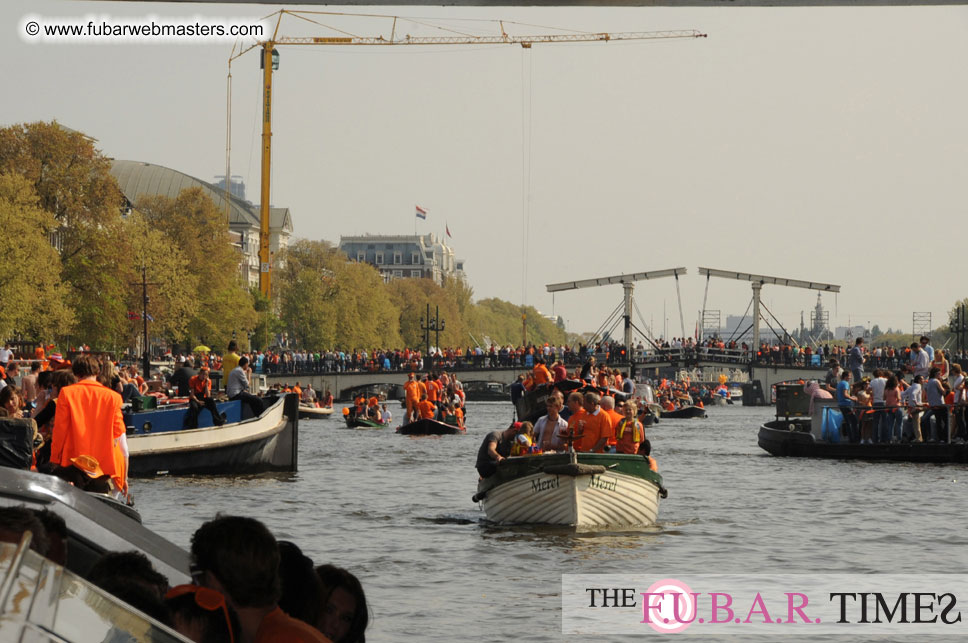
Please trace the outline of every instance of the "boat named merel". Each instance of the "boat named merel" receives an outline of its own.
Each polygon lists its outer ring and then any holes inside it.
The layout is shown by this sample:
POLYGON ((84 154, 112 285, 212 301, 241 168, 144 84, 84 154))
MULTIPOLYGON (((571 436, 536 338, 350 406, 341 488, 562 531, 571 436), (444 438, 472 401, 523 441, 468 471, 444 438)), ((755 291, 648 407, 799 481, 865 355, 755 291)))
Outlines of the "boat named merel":
POLYGON ((488 521, 507 524, 538 524, 572 526, 577 528, 600 527, 644 527, 654 525, 657 517, 660 497, 665 497, 661 474, 651 469, 649 459, 640 455, 597 453, 577 453, 572 451, 505 458, 498 463, 494 474, 481 480, 473 500, 482 502, 488 521))

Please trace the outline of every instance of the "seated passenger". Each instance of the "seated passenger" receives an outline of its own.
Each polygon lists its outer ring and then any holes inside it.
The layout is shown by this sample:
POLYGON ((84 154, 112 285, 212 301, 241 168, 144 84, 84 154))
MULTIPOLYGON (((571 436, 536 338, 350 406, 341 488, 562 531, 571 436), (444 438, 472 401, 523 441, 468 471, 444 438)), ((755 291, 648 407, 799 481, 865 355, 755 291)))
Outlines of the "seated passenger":
POLYGON ((241 632, 237 614, 227 603, 225 597, 215 590, 197 585, 186 584, 177 586, 168 591, 165 597, 165 604, 171 615, 172 628, 187 638, 198 643, 230 643, 241 640, 241 632))
POLYGON ((420 401, 417 406, 418 415, 418 419, 433 419, 436 411, 436 406, 428 400, 427 396, 424 393, 421 397, 420 401))

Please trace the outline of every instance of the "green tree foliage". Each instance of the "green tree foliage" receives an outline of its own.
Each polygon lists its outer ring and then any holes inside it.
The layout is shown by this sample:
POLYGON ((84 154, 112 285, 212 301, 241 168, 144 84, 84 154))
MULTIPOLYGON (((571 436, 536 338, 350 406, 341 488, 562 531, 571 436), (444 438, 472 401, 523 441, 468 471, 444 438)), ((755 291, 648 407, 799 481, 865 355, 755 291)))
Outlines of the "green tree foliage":
MULTIPOLYGON (((126 264, 129 288, 126 304, 128 310, 141 312, 143 305, 142 275, 141 266, 145 268, 144 278, 148 283, 149 304, 148 311, 153 319, 149 326, 149 334, 175 338, 187 337, 188 323, 198 312, 198 301, 196 297, 198 286, 198 274, 186 270, 177 253, 172 252, 169 240, 161 231, 151 226, 141 213, 135 211, 124 223, 125 254, 132 260, 126 264)), ((143 324, 137 320, 129 324, 129 343, 134 345, 134 341, 143 331, 143 324)))
POLYGON ((299 240, 293 243, 281 256, 275 278, 275 291, 281 319, 299 346, 315 350, 334 348, 365 348, 398 346, 400 342, 398 319, 399 315, 378 272, 371 266, 348 261, 345 255, 324 241, 299 240))
POLYGON ((472 309, 468 324, 475 336, 487 335, 497 344, 506 344, 521 345, 523 338, 522 315, 526 315, 527 331, 527 341, 532 344, 554 343, 558 345, 567 341, 566 333, 554 322, 545 318, 532 306, 523 307, 495 298, 480 300, 472 309))
POLYGON ((192 273, 196 281, 194 295, 196 312, 188 321, 187 333, 173 338, 186 343, 202 341, 218 347, 226 346, 234 331, 245 333, 255 328, 257 321, 252 299, 245 288, 239 268, 240 254, 231 244, 228 226, 223 212, 219 211, 200 187, 182 191, 175 199, 160 196, 144 197, 137 205, 137 210, 143 213, 149 225, 163 234, 180 266, 179 274, 192 273))
POLYGON ((40 207, 55 217, 57 226, 55 234, 60 250, 62 278, 71 285, 68 301, 76 316, 74 341, 87 343, 97 348, 113 348, 123 341, 127 331, 125 303, 127 292, 124 270, 118 267, 128 259, 117 251, 122 245, 120 214, 125 200, 109 171, 111 162, 94 148, 92 139, 56 124, 39 122, 0 129, 0 173, 17 173, 31 183, 39 199, 40 207))
POLYGON ((54 217, 39 207, 37 194, 26 178, 12 174, 0 174, 0 240, 0 312, 0 337, 9 337, 18 333, 30 338, 46 342, 63 333, 69 332, 74 321, 74 314, 67 304, 69 289, 61 280, 58 254, 48 241, 48 236, 56 226, 54 217))
MULTIPOLYGON (((456 285, 459 280, 452 280, 442 288, 430 279, 407 278, 393 280, 387 285, 393 300, 400 312, 399 325, 405 346, 425 348, 425 337, 421 326, 427 326, 430 319, 435 317, 443 322, 443 331, 439 333, 441 347, 450 347, 466 344, 468 340, 467 329, 461 309, 470 310, 469 290, 456 285)), ((431 330, 429 339, 432 346, 437 343, 437 333, 431 330)))

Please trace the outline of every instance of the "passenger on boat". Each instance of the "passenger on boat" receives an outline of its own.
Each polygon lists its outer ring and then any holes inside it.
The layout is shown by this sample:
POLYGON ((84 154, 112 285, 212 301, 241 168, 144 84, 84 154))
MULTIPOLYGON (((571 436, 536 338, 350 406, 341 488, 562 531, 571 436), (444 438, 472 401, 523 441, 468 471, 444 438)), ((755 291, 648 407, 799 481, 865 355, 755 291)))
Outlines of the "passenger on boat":
POLYGON ((546 401, 546 415, 540 417, 535 424, 536 443, 543 452, 559 451, 565 448, 560 435, 567 432, 568 422, 560 414, 563 404, 562 394, 556 390, 546 401))
POLYGON ((411 372, 408 376, 408 380, 404 385, 405 394, 406 414, 405 423, 412 423, 417 417, 417 406, 420 400, 420 392, 418 383, 415 379, 415 374, 411 372))
POLYGON ((503 431, 493 431, 485 436, 479 449, 476 464, 476 468, 482 478, 488 478, 495 473, 499 462, 510 456, 513 441, 524 425, 520 422, 516 422, 503 431))
POLYGON ((548 369, 543 358, 538 357, 532 371, 532 379, 534 388, 552 383, 553 377, 551 373, 548 369))
POLYGON ((831 358, 829 362, 829 369, 826 374, 824 380, 824 389, 831 394, 836 394, 837 387, 841 378, 842 370, 840 363, 836 358, 831 358))
POLYGON ((265 410, 263 402, 260 398, 248 392, 249 384, 245 369, 248 365, 248 357, 242 356, 237 367, 230 372, 226 386, 226 393, 230 400, 240 400, 245 404, 249 406, 254 417, 260 416, 265 410))
POLYGON ((311 383, 308 383, 306 388, 302 391, 302 401, 311 405, 316 406, 316 392, 313 388, 311 383))
POLYGON ((525 395, 525 387, 524 385, 525 377, 523 374, 517 376, 516 380, 509 387, 512 404, 516 404, 519 399, 525 395))
POLYGON ((886 380, 884 395, 885 407, 883 425, 884 434, 888 442, 896 443, 901 441, 904 415, 901 409, 901 392, 899 385, 898 378, 893 374, 888 374, 886 380))
POLYGON ((382 417, 380 411, 379 401, 377 397, 373 396, 368 399, 365 412, 367 419, 373 422, 382 423, 382 417))
POLYGON ((229 341, 226 354, 222 359, 222 365, 223 380, 227 389, 230 374, 239 364, 241 357, 238 353, 238 345, 235 339, 229 341))
POLYGON ((643 439, 639 446, 638 453, 648 459, 650 470, 654 472, 658 472, 657 462, 651 455, 651 442, 647 439, 643 439))
MULTIPOLYGON (((910 345, 909 370, 916 376, 920 375, 922 379, 929 378, 931 358, 926 351, 922 349, 922 343, 915 342, 910 345)), ((926 338, 922 338, 924 341, 926 338)))
POLYGON ((417 406, 418 419, 434 419, 436 408, 434 404, 427 399, 427 395, 423 394, 417 406))
POLYGON ((530 453, 533 442, 533 434, 534 436, 533 425, 529 422, 522 422, 518 433, 513 440, 510 455, 512 457, 522 456, 530 453))
MULTIPOLYGON (((593 392, 587 392, 584 396, 583 408, 587 413, 575 422, 576 433, 581 434, 581 439, 575 446, 576 451, 601 453, 607 443, 608 438, 613 436, 614 432, 610 417, 600 408, 600 396, 593 392)), ((569 421, 569 430, 572 426, 573 416, 569 421)))
POLYGON ((866 378, 862 378, 861 381, 854 383, 851 390, 856 399, 854 409, 857 416, 861 432, 861 444, 872 444, 873 420, 872 399, 869 382, 866 378))
POLYGON ((930 441, 948 442, 949 435, 948 418, 948 410, 944 403, 945 393, 944 388, 945 384, 941 378, 940 369, 935 367, 930 369, 928 382, 924 385, 925 395, 929 409, 924 414, 921 420, 922 434, 928 436, 930 441), (932 417, 934 421, 934 428, 931 422, 932 417))
MULTIPOLYGON (((601 397, 600 404, 602 411, 608 415, 613 428, 618 426, 618 423, 624 419, 624 411, 620 411, 616 409, 616 403, 615 398, 610 395, 605 395, 601 397)), ((617 442, 614 434, 608 441, 606 446, 610 449, 614 448, 617 442)))
POLYGON ((960 365, 956 363, 951 365, 950 385, 953 393, 952 421, 954 422, 957 437, 963 440, 968 439, 968 422, 966 422, 966 404, 968 404, 968 396, 966 396, 966 381, 960 365))
POLYGON ((346 570, 332 565, 321 565, 315 569, 323 587, 320 615, 316 627, 334 643, 364 643, 369 619, 368 609, 364 591, 360 582, 353 574, 346 570))
POLYGON ((175 390, 175 394, 179 397, 187 397, 189 393, 189 384, 190 378, 196 374, 192 359, 189 357, 182 362, 181 366, 174 371, 170 378, 169 383, 175 390))
POLYGON ((616 426, 615 430, 616 442, 616 452, 624 454, 633 454, 638 453, 640 443, 644 440, 645 436, 643 427, 641 423, 637 418, 637 406, 633 401, 629 401, 624 404, 624 416, 616 426))
POLYGON ((240 641, 259 643, 314 643, 330 641, 314 628, 285 614, 278 606, 281 590, 279 573, 280 557, 277 541, 265 526, 255 519, 236 516, 220 516, 200 526, 192 537, 191 546, 193 580, 199 585, 213 589, 223 594, 238 614, 241 630, 240 641))
POLYGON ((901 398, 908 410, 908 417, 910 421, 912 442, 924 442, 924 437, 921 430, 921 409, 923 402, 923 390, 922 383, 923 379, 921 375, 916 375, 913 379, 912 383, 902 394, 901 398))
POLYGON ((850 381, 851 377, 850 371, 844 370, 841 375, 841 379, 838 384, 836 394, 838 405, 843 416, 844 422, 844 426, 850 442, 856 443, 860 441, 860 435, 858 418, 854 411, 854 405, 857 400, 851 393, 850 381))
POLYGON ((323 397, 322 406, 325 408, 333 408, 334 397, 329 389, 327 389, 323 397))
POLYGON ((815 411, 814 401, 817 399, 833 399, 831 393, 820 387, 820 384, 815 380, 809 380, 804 386, 804 390, 810 399, 810 403, 808 411, 809 415, 813 415, 815 411))
POLYGON ((390 425, 392 421, 392 414, 385 403, 382 403, 381 408, 381 415, 382 421, 384 425, 390 425))
POLYGON ((59 394, 51 443, 51 463, 64 469, 71 468, 75 459, 86 455, 94 458, 103 472, 109 476, 120 491, 127 492, 127 466, 125 426, 121 410, 121 398, 119 394, 99 384, 96 378, 101 369, 96 356, 82 353, 72 364, 72 371, 79 381, 75 384, 64 388, 59 394))
POLYGON ((226 420, 218 410, 216 403, 211 394, 211 384, 208 367, 202 367, 197 374, 190 379, 189 390, 189 408, 185 417, 185 428, 194 429, 198 427, 198 416, 203 408, 210 411, 215 426, 222 426, 226 420))

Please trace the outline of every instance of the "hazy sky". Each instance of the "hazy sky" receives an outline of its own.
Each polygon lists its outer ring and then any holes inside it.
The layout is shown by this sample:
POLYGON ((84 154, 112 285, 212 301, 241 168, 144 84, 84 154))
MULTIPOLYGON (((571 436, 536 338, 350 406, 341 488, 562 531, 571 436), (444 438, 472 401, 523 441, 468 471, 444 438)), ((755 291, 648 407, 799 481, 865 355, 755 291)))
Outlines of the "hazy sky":
MULTIPOLYGON (((547 283, 684 266, 691 272, 680 282, 686 332, 692 335, 706 286, 698 266, 841 284, 841 295, 823 295, 833 325, 856 324, 911 329, 913 312, 931 312, 936 327, 956 299, 963 297, 968 134, 968 9, 964 7, 633 9, 392 8, 384 10, 356 7, 348 11, 428 17, 464 33, 497 33, 497 27, 460 19, 486 18, 587 31, 702 30, 708 39, 517 46, 413 47, 283 47, 274 83, 272 204, 291 207, 296 236, 337 242, 340 236, 366 233, 413 234, 415 204, 429 211, 416 230, 442 234, 447 223, 477 298, 496 296, 563 316, 573 331, 595 330, 621 301, 620 285, 548 295, 547 283), (528 221, 531 244, 525 261, 522 238, 528 221)), ((23 18, 85 17, 263 17, 279 7, 7 0, 0 5, 4 89, 0 124, 53 119, 93 136, 105 155, 165 165, 208 181, 225 171, 226 75, 231 42, 142 44, 38 43, 24 40, 23 18)), ((244 176, 248 199, 258 203, 261 98, 256 51, 233 62, 232 173, 244 176)), ((665 311, 669 335, 681 334, 675 282, 667 279, 637 285, 638 309, 660 335, 665 311)), ((763 301, 788 328, 816 303, 816 292, 766 285, 763 301)), ((711 281, 706 309, 742 315, 752 294, 748 282, 711 281)), ((324 19, 357 35, 389 34, 385 19, 324 19)), ((289 18, 279 32, 284 35, 334 35, 289 18)), ((437 32, 400 22, 404 33, 437 36, 437 32)), ((539 27, 507 25, 510 34, 545 33, 539 27)))

